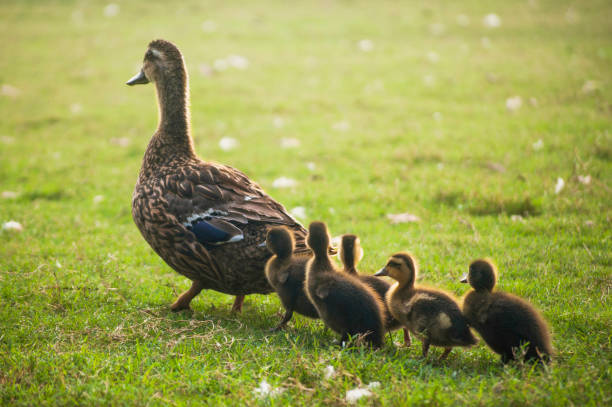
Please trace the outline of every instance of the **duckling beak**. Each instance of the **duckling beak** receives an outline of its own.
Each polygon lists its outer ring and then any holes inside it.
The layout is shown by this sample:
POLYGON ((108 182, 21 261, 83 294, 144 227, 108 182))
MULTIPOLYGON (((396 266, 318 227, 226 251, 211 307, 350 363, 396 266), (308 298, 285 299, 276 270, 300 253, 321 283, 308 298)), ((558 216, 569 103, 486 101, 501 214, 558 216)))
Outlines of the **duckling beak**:
POLYGON ((460 282, 463 283, 468 283, 468 273, 466 273, 461 277, 460 282))
POLYGON ((134 76, 129 80, 126 83, 127 85, 132 86, 138 84, 145 84, 149 83, 149 81, 142 70, 140 70, 140 72, 134 76))
POLYGON ((388 276, 388 273, 385 267, 382 267, 378 272, 373 275, 375 276, 388 276))

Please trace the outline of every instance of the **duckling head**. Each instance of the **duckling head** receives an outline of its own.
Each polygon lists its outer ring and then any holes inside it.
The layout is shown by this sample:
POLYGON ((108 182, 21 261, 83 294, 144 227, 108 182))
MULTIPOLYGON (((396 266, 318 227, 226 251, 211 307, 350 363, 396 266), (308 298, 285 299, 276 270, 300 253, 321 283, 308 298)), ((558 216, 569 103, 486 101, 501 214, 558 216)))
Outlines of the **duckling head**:
POLYGON ((491 261, 484 259, 479 259, 471 262, 467 275, 462 278, 461 282, 468 283, 476 290, 481 290, 492 291, 496 283, 497 275, 496 268, 491 261))
POLYGON ((138 84, 146 84, 150 82, 156 82, 170 75, 182 75, 182 79, 186 77, 186 72, 182 55, 176 46, 172 43, 165 40, 160 39, 152 41, 149 45, 143 60, 143 65, 139 73, 125 83, 131 86, 138 84))
POLYGON ((384 267, 375 274, 375 276, 389 276, 394 279, 403 284, 411 285, 415 283, 417 272, 417 264, 413 256, 408 253, 400 252, 391 256, 384 267))
POLYGON ((292 235, 287 228, 283 227, 276 227, 268 231, 266 242, 268 249, 278 257, 282 259, 290 257, 292 255, 294 248, 294 239, 292 235))
POLYGON ((356 235, 352 234, 346 234, 342 236, 342 241, 339 250, 339 256, 346 270, 354 270, 359 261, 363 258, 363 249, 360 244, 360 239, 356 235))
POLYGON ((326 224, 322 222, 316 221, 309 224, 309 231, 307 240, 307 244, 313 251, 316 257, 323 257, 328 255, 328 250, 330 243, 330 238, 328 230, 326 224))

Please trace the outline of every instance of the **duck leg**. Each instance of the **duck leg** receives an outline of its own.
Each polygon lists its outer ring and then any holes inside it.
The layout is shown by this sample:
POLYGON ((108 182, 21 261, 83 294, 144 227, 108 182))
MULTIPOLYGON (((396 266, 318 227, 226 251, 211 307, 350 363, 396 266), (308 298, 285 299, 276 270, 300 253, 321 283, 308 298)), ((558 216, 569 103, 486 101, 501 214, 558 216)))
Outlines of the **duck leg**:
POLYGON ((182 310, 186 310, 190 309, 190 304, 191 300, 201 292, 204 286, 200 281, 194 280, 190 288, 182 294, 179 297, 170 307, 173 312, 177 312, 182 310))
POLYGON ((232 312, 241 312, 242 310, 243 303, 245 298, 245 295, 238 295, 236 297, 232 307, 232 312))
POLYGON ((275 332, 284 328, 286 325, 291 319, 293 314, 293 310, 287 310, 283 318, 278 325, 270 330, 271 332, 275 332))
POLYGON ((445 359, 448 356, 452 349, 452 347, 446 347, 442 355, 440 356, 438 360, 440 361, 445 359))
POLYGON ((405 347, 410 347, 411 345, 411 339, 410 334, 407 328, 403 328, 404 344, 405 347))
POLYGON ((426 358, 427 356, 430 344, 430 341, 428 337, 424 337, 422 343, 422 354, 423 358, 426 358))

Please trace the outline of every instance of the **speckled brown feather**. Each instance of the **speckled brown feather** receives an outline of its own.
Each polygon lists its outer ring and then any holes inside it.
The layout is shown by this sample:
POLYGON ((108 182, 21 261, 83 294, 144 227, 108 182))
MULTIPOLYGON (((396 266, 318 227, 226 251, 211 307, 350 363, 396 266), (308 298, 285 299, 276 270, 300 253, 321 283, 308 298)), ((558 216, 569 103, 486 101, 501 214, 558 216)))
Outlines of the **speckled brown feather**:
POLYGON ((181 54, 173 44, 163 40, 156 40, 150 44, 143 65, 143 71, 148 79, 155 83, 159 101, 160 123, 146 150, 132 201, 132 216, 141 234, 159 256, 173 269, 192 280, 201 282, 203 287, 234 295, 271 292, 272 288, 265 279, 264 266, 271 254, 264 244, 268 228, 275 225, 284 225, 295 234, 296 254, 310 252, 305 243, 306 230, 286 212, 284 207, 266 194, 263 189, 238 170, 228 166, 201 160, 195 154, 189 127, 189 120, 187 74, 181 54), (244 240, 206 248, 195 236, 184 224, 191 215, 213 210, 220 218, 238 227, 244 235, 244 240))

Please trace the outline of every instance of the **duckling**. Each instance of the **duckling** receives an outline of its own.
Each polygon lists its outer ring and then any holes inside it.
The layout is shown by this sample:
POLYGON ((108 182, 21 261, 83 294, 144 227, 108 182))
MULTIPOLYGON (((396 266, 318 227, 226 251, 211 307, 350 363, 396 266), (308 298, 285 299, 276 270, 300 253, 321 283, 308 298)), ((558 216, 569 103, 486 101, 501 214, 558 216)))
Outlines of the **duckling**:
POLYGON ((410 254, 404 253, 397 253, 390 257, 385 266, 374 276, 389 276, 398 281, 387 292, 386 301, 392 315, 397 319, 414 334, 422 340, 422 349, 423 357, 427 357, 429 345, 440 346, 446 348, 439 360, 446 358, 451 351, 453 346, 469 346, 478 343, 470 330, 467 320, 462 314, 457 302, 448 293, 432 288, 421 286, 415 286, 417 271, 416 262, 410 254))
POLYGON ((521 298, 505 292, 493 291, 497 278, 497 272, 495 267, 490 261, 483 259, 477 259, 470 264, 468 273, 462 278, 461 282, 468 283, 474 288, 464 296, 463 307, 463 312, 471 325, 483 338, 489 347, 495 352, 501 355, 501 359, 504 364, 518 357, 517 350, 526 345, 525 360, 535 360, 539 362, 548 362, 553 352, 550 332, 546 322, 539 312, 530 304, 521 298))
POLYGON ((383 306, 376 292, 370 287, 364 284, 355 277, 338 271, 334 266, 328 254, 330 239, 326 225, 322 222, 311 222, 306 243, 315 255, 307 262, 305 286, 306 292, 325 324, 333 330, 342 335, 341 342, 347 342, 349 335, 360 335, 369 343, 375 347, 380 347, 384 344, 383 306))
POLYGON ((275 227, 268 232, 266 243, 268 248, 273 254, 266 264, 265 270, 268 281, 277 293, 286 311, 284 316, 280 323, 271 331, 276 331, 282 329, 291 319, 294 311, 310 318, 319 318, 318 312, 309 299, 304 290, 304 284, 306 264, 310 256, 294 256, 294 239, 292 234, 284 227, 275 227))
MULTIPOLYGON (((370 275, 358 273, 356 267, 358 263, 363 257, 363 248, 361 247, 359 237, 353 234, 344 234, 342 239, 338 254, 342 262, 344 267, 343 271, 348 274, 357 277, 360 281, 369 286, 375 291, 383 304, 384 312, 384 324, 386 333, 402 328, 402 324, 392 316, 385 302, 385 297, 387 292, 392 285, 381 278, 370 275)), ((405 346, 410 346, 411 342, 409 331, 403 327, 404 339, 405 346)))

